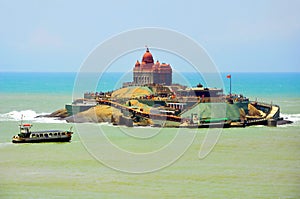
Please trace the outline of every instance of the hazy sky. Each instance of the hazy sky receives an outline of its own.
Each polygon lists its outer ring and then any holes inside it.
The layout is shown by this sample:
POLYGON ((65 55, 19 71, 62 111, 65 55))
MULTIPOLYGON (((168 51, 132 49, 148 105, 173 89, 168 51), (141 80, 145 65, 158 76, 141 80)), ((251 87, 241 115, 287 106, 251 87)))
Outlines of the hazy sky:
MULTIPOLYGON (((174 1, 153 0, 149 1, 116 1, 112 0, 100 1, 67 1, 59 0, 39 1, 28 0, 24 1, 6 0, 0 0, 0 71, 77 71, 82 63, 91 51, 99 44, 112 36, 124 31, 144 27, 157 27, 166 28, 181 32, 192 38, 204 47, 221 72, 231 71, 235 72, 300 71, 300 1, 285 0, 279 1, 274 0, 238 1, 225 0, 221 1, 174 1)), ((129 68, 133 66, 136 59, 141 59, 142 54, 133 60, 129 68)), ((177 65, 168 60, 164 60, 172 65, 177 65)), ((121 65, 118 70, 124 70, 121 65)), ((129 64, 132 60, 127 60, 129 64)))

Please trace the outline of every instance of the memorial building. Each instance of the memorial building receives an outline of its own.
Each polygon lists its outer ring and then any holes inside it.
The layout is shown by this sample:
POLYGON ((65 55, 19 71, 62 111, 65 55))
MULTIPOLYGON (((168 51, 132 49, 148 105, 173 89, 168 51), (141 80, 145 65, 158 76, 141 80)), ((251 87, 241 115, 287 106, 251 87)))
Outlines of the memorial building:
POLYGON ((137 86, 153 84, 170 85, 172 84, 172 69, 170 65, 171 64, 161 63, 157 60, 154 64, 154 60, 153 57, 148 48, 147 48, 142 58, 142 61, 137 60, 133 69, 133 81, 131 85, 137 86))

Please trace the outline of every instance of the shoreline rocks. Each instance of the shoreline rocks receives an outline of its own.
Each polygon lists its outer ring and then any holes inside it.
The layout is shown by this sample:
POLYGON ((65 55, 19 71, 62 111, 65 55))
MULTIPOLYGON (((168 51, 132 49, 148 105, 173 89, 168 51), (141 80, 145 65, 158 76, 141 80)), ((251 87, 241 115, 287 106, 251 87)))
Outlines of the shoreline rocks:
POLYGON ((89 122, 96 123, 107 122, 115 124, 119 124, 120 120, 120 117, 124 115, 117 109, 106 105, 98 105, 96 106, 91 108, 87 110, 68 117, 64 118, 67 122, 74 123, 82 123, 89 122))
POLYGON ((55 111, 50 114, 46 115, 38 115, 37 118, 42 117, 57 117, 61 119, 63 119, 69 116, 69 115, 66 109, 60 109, 56 111, 55 111))

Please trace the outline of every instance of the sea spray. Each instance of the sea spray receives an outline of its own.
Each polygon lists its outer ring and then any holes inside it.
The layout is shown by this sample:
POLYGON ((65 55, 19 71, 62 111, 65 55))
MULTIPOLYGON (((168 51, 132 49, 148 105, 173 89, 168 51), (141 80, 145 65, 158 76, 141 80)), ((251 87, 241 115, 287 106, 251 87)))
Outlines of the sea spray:
POLYGON ((283 119, 293 121, 291 122, 298 124, 296 123, 300 123, 300 114, 287 114, 281 113, 280 115, 283 119))
POLYGON ((40 115, 47 115, 50 113, 38 113, 32 110, 24 110, 20 111, 12 111, 7 113, 1 114, 0 115, 0 121, 21 121, 21 120, 33 122, 40 123, 66 123, 66 121, 64 120, 58 120, 57 118, 43 117, 37 117, 40 115))

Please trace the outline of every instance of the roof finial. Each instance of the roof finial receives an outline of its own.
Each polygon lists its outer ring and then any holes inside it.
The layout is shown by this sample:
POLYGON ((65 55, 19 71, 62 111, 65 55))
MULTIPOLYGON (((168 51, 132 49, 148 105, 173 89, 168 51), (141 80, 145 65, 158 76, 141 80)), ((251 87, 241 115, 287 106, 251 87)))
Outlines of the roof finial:
POLYGON ((149 49, 147 45, 145 45, 146 49, 146 52, 149 52, 149 49))

